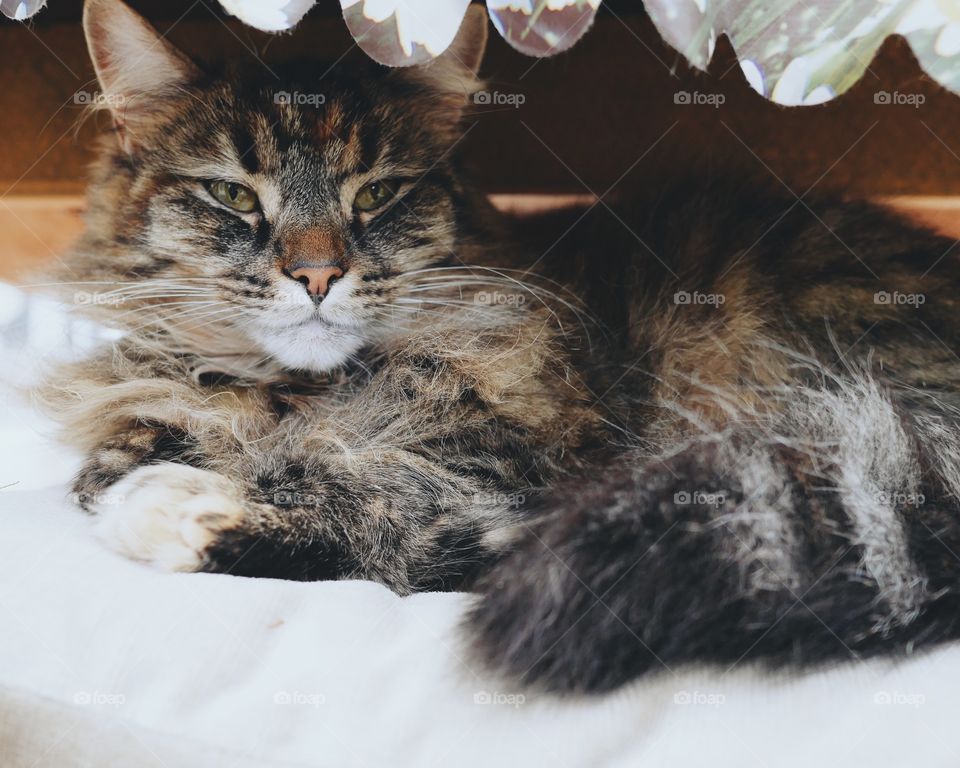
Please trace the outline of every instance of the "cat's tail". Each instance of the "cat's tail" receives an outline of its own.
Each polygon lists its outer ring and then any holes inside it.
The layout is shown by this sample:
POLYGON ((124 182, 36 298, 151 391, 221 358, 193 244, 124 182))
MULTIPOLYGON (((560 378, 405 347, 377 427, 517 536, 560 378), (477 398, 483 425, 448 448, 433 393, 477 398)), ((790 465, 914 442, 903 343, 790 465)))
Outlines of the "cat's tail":
POLYGON ((960 635, 960 417, 946 407, 896 406, 877 384, 865 378, 799 396, 778 429, 700 440, 669 457, 628 461, 599 478, 563 490, 521 530, 515 547, 479 585, 481 595, 468 618, 468 633, 484 661, 522 683, 557 691, 608 691, 642 674, 690 662, 720 663, 724 669, 755 660, 774 665, 808 665, 885 653, 903 653, 960 635))

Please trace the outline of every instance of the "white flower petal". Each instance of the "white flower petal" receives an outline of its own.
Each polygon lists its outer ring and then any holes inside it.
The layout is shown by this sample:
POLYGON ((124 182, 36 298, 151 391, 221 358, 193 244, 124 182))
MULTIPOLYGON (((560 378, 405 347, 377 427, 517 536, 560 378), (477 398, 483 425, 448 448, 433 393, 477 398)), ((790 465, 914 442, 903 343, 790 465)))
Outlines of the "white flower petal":
POLYGON ((916 0, 899 21, 895 31, 900 34, 905 35, 915 31, 922 30, 937 29, 949 21, 943 13, 938 0, 916 0))
POLYGON ((444 52, 454 40, 471 0, 340 0, 349 29, 365 52, 376 60, 389 66, 404 66, 426 62, 444 52))
POLYGON ((814 105, 824 103, 833 99, 836 95, 835 90, 830 85, 823 84, 811 90, 803 100, 803 105, 814 105))
POLYGON ((248 24, 264 31, 272 32, 289 30, 298 23, 314 4, 316 0, 220 0, 222 5, 227 12, 248 24))
MULTIPOLYGON (((399 7, 403 5, 403 0, 361 0, 363 3, 363 13, 365 17, 374 21, 380 22, 385 20, 397 11, 399 7)), ((354 3, 342 4, 342 7, 345 8, 354 3)))
POLYGON ((399 0, 396 15, 401 44, 407 54, 411 56, 413 43, 418 43, 424 46, 432 56, 438 56, 449 46, 455 37, 469 4, 469 0, 399 0))
POLYGON ((46 0, 4 0, 0 5, 3 15, 9 18, 19 21, 23 21, 31 17, 41 10, 46 4, 46 0))
POLYGON ((937 37, 934 47, 935 52, 942 57, 950 57, 960 53, 960 23, 953 22, 944 26, 937 37))
POLYGON ((764 78, 761 70, 757 63, 749 59, 740 60, 740 67, 747 81, 751 88, 761 95, 765 94, 764 78))
MULTIPOLYGON (((518 11, 530 15, 534 12, 534 5, 533 0, 488 0, 487 5, 490 10, 509 10, 518 11)), ((553 11, 562 10, 572 5, 576 5, 577 0, 547 0, 546 9, 553 11)), ((601 0, 587 0, 587 4, 595 10, 599 8, 601 0)))
POLYGON ((789 106, 799 105, 803 103, 811 71, 810 61, 805 57, 801 56, 794 59, 786 66, 771 93, 771 99, 777 103, 789 106))
POLYGON ((533 14, 533 4, 532 0, 488 0, 487 6, 491 11, 500 10, 510 10, 517 11, 529 15, 533 14))

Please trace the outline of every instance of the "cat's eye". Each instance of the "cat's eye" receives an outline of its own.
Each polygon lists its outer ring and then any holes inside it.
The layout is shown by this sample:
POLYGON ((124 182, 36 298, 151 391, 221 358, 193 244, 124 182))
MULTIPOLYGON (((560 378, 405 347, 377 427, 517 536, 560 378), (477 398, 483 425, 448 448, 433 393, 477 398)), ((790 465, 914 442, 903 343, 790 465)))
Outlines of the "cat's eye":
POLYGON ((366 184, 358 191, 353 204, 355 209, 364 212, 376 210, 384 205, 396 196, 399 186, 397 182, 389 180, 381 180, 366 184))
POLYGON ((227 207, 242 213, 248 213, 258 209, 258 197, 250 188, 235 182, 218 180, 206 182, 206 186, 212 197, 227 207))

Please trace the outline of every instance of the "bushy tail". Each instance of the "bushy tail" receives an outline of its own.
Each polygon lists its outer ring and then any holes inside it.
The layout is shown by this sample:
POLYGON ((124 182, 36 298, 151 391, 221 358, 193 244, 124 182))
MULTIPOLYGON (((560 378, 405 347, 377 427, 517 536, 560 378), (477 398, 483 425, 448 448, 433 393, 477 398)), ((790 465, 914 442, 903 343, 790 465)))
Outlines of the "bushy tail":
POLYGON ((608 691, 644 673, 690 662, 718 663, 727 667, 758 660, 774 665, 808 665, 885 653, 903 653, 960 635, 960 419, 945 407, 901 409, 874 382, 864 379, 799 395, 776 429, 706 438, 657 461, 635 457, 596 480, 563 490, 524 528, 515 547, 478 587, 483 594, 469 617, 468 631, 485 662, 523 683, 557 691, 608 691))

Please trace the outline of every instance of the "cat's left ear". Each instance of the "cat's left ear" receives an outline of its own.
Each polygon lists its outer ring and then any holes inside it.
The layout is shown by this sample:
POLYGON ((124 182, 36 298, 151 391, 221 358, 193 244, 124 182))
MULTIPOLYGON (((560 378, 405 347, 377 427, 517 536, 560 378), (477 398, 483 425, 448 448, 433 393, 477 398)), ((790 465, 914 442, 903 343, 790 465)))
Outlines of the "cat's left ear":
POLYGON ((88 47, 102 92, 96 103, 108 107, 111 111, 121 144, 127 152, 134 151, 151 118, 157 115, 162 100, 199 76, 201 71, 187 57, 175 48, 144 19, 120 0, 85 0, 83 16, 83 26, 88 47))
POLYGON ((469 5, 456 37, 446 51, 431 66, 454 71, 461 77, 466 77, 469 84, 475 85, 488 40, 488 18, 484 5, 469 5))
POLYGON ((425 81, 444 98, 458 118, 463 108, 480 86, 478 75, 488 40, 488 18, 484 6, 474 4, 469 6, 456 36, 448 48, 432 62, 421 67, 412 68, 414 77, 425 81))

